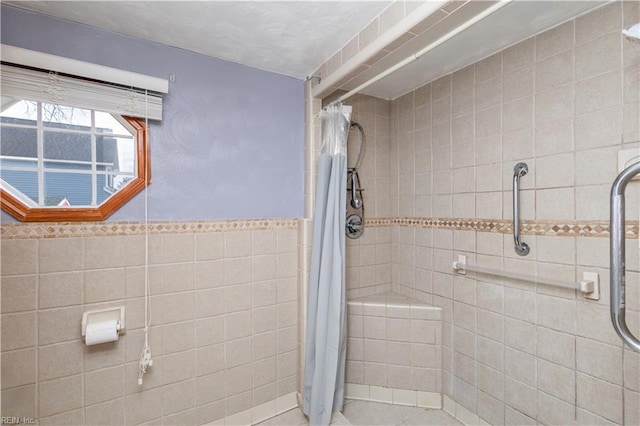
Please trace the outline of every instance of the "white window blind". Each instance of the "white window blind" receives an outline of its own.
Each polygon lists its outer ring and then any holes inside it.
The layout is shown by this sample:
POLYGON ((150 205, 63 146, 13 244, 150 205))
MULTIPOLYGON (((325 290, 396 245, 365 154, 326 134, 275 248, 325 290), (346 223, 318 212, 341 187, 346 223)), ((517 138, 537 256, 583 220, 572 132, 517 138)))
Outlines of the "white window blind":
POLYGON ((0 79, 2 98, 8 98, 23 99, 103 111, 115 114, 158 120, 162 120, 162 98, 157 94, 152 93, 146 94, 138 90, 130 89, 99 82, 90 81, 49 72, 23 68, 2 63, 0 67, 0 79))
POLYGON ((168 81, 165 79, 78 60, 54 55, 4 44, 0 44, 0 57, 3 63, 14 64, 35 69, 47 70, 73 76, 111 83, 126 87, 134 87, 157 93, 168 93, 168 81))

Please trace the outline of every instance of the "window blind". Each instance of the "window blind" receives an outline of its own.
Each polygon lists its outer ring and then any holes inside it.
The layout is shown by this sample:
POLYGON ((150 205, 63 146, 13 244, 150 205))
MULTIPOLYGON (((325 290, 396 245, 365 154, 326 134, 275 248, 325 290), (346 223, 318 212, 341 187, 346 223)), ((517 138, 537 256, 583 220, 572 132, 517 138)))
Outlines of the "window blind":
POLYGON ((126 87, 134 87, 156 93, 168 93, 168 81, 165 79, 97 64, 64 57, 4 44, 0 44, 0 57, 3 63, 12 64, 17 64, 24 67, 41 70, 47 70, 82 78, 106 82, 126 87))
POLYGON ((91 109, 122 115, 158 120, 162 120, 162 99, 158 94, 152 93, 146 94, 135 89, 130 89, 101 82, 91 81, 50 72, 23 68, 6 64, 0 64, 0 79, 2 98, 8 97, 91 109))

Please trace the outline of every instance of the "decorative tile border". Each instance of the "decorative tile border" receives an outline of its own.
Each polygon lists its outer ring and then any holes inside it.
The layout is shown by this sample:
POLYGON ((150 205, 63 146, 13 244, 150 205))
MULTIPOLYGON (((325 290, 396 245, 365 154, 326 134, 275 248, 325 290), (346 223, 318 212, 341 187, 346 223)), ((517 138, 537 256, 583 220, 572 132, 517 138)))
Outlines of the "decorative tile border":
POLYGON ((394 218, 365 218, 365 227, 381 227, 393 225, 394 218))
POLYGON ((0 228, 0 238, 5 239, 72 238, 77 237, 127 236, 145 235, 148 231, 149 235, 170 234, 211 233, 219 232, 265 230, 278 229, 297 229, 299 219, 252 219, 250 220, 197 221, 151 222, 146 226, 143 222, 72 222, 3 224, 0 228))
MULTIPOLYGON (((0 238, 5 239, 74 238, 80 237, 125 236, 145 235, 147 229, 143 222, 60 222, 56 223, 13 223, 0 225, 0 238)), ((299 219, 291 218, 287 219, 251 219, 241 220, 149 222, 148 231, 149 235, 203 233, 281 229, 297 229, 299 219)), ((382 227, 394 225, 406 227, 462 230, 508 234, 512 233, 512 222, 507 220, 460 218, 398 217, 366 218, 365 227, 382 227)), ((526 235, 581 237, 609 237, 609 221, 523 221, 521 225, 521 234, 526 235)), ((638 240, 640 233, 640 221, 626 221, 626 238, 638 240)))
MULTIPOLYGON (((512 220, 475 219, 471 218, 439 218, 417 217, 392 217, 390 218, 374 218, 365 220, 365 227, 377 227, 395 225, 406 227, 464 230, 508 234, 513 233, 512 220)), ((609 221, 522 221, 521 226, 521 234, 528 235, 579 237, 609 237, 609 221)), ((627 221, 625 232, 628 239, 638 239, 640 232, 640 221, 627 221)))

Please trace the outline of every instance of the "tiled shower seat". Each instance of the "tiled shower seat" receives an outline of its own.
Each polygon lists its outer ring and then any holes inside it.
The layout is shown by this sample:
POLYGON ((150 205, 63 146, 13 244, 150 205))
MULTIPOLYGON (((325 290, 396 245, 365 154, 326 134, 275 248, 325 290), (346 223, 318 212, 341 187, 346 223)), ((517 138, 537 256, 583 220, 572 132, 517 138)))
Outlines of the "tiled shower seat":
POLYGON ((441 309, 420 301, 394 293, 385 293, 348 300, 348 334, 346 379, 347 385, 347 398, 372 400, 407 405, 414 405, 432 408, 441 408, 441 369, 442 365, 441 346, 442 338, 441 309))

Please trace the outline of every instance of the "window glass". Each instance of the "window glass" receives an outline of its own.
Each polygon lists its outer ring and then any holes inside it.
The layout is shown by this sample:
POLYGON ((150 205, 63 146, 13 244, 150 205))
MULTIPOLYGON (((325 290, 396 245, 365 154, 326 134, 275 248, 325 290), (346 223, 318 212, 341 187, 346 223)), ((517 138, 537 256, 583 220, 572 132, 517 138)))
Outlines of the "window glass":
MULTIPOLYGON (((36 161, 38 153, 37 144, 37 131, 35 127, 31 128, 19 127, 8 127, 3 125, 0 129, 0 161, 4 163, 10 157, 28 158, 34 160, 31 166, 36 167, 36 161)), ((14 166, 18 166, 22 164, 13 160, 14 166)), ((6 118, 2 117, 0 120, 4 124, 6 118)))
POLYGON ((7 119, 2 122, 10 122, 20 124, 30 124, 35 126, 37 118, 37 102, 23 100, 3 99, 3 110, 0 114, 0 117, 7 119))
POLYGON ((49 160, 58 160, 70 167, 79 162, 84 163, 88 170, 91 170, 92 147, 90 134, 72 133, 44 131, 43 136, 44 143, 43 148, 44 159, 49 160))
POLYGON ((96 130, 97 133, 107 133, 115 135, 120 135, 125 136, 130 135, 130 131, 125 127, 121 120, 108 113, 97 111, 95 112, 96 130))
POLYGON ((90 130, 92 118, 91 117, 91 110, 52 104, 41 103, 42 121, 45 127, 74 130, 90 130))
POLYGON ((98 198, 97 200, 98 204, 103 202, 118 191, 127 185, 134 177, 129 175, 125 175, 110 173, 103 174, 98 174, 96 182, 96 193, 98 198))
POLYGON ((0 178, 9 183, 14 188, 25 196, 32 200, 37 205, 39 197, 38 192, 38 187, 37 183, 38 175, 36 168, 32 171, 16 170, 8 170, 4 167, 0 167, 0 178))
POLYGON ((92 177, 90 174, 78 173, 69 173, 48 171, 44 173, 44 206, 91 206, 96 204, 92 203, 92 187, 91 183, 92 177))
POLYGON ((136 131, 124 118, 104 112, 25 100, 14 100, 3 97, 0 118, 0 178, 8 184, 9 191, 18 191, 22 194, 13 194, 19 199, 31 199, 40 207, 94 207, 99 206, 137 177, 137 151, 136 131))
POLYGON ((109 166, 113 172, 125 173, 133 176, 136 172, 136 161, 135 142, 133 138, 109 137, 98 136, 97 139, 97 150, 99 170, 104 170, 109 166))

